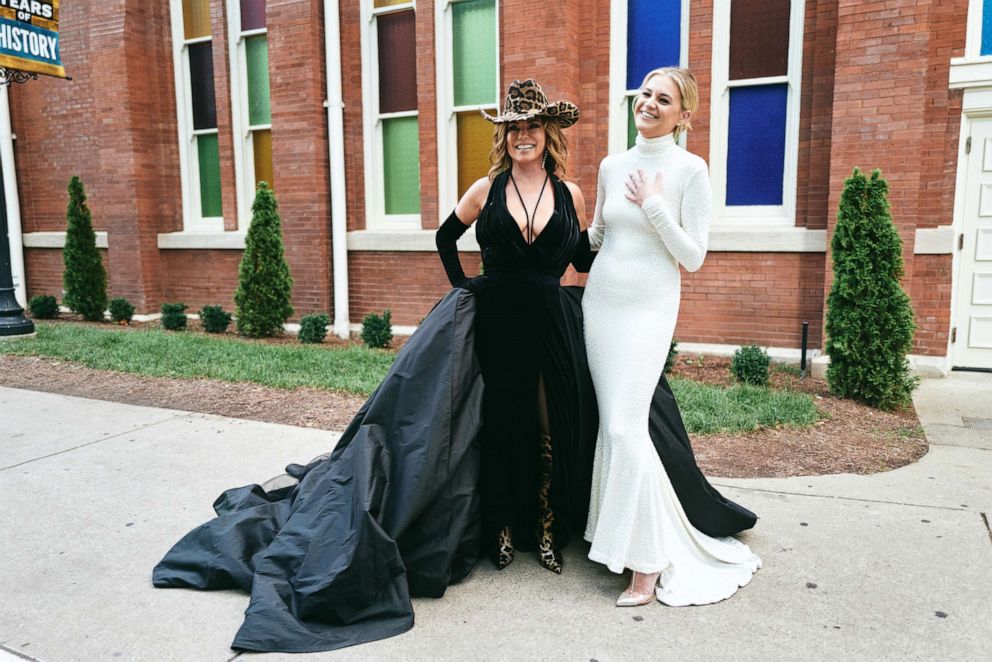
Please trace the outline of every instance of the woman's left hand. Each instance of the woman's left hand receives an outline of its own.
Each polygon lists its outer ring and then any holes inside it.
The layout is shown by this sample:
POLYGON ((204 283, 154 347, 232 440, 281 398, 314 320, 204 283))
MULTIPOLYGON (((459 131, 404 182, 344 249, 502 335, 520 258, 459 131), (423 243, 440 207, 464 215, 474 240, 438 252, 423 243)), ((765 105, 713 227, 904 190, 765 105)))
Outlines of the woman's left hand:
POLYGON ((662 192, 662 177, 660 172, 656 172, 652 181, 639 168, 636 172, 631 173, 628 177, 626 198, 640 207, 646 199, 652 195, 659 194, 662 192))

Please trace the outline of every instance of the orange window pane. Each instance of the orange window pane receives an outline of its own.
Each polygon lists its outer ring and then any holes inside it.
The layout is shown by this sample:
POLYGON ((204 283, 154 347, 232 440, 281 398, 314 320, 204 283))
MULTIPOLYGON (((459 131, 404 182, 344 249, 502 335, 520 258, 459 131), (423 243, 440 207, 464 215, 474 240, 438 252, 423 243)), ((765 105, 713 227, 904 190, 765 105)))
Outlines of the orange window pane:
POLYGON ((409 4, 412 0, 374 0, 374 7, 379 8, 392 6, 404 4, 409 4))
POLYGON ((481 177, 486 176, 490 167, 489 155, 492 148, 493 132, 493 125, 484 118, 477 110, 461 112, 456 115, 458 174, 458 197, 460 198, 473 182, 481 177))
POLYGON ((209 5, 209 0, 183 0, 183 11, 184 31, 185 39, 191 39, 211 36, 209 5))
POLYGON ((258 182, 265 181, 269 184, 271 188, 276 189, 273 180, 272 149, 271 130, 257 130, 252 132, 253 148, 253 155, 256 187, 258 182))

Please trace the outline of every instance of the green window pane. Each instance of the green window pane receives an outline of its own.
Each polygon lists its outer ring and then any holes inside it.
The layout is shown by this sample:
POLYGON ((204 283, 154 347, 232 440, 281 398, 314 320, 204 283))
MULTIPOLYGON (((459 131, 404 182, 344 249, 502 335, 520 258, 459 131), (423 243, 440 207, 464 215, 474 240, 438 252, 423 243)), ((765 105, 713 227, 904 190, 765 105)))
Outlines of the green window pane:
POLYGON ((211 36, 209 5, 209 0, 183 0, 183 9, 184 35, 186 40, 197 38, 211 36))
POLYGON ((497 45, 495 0, 466 0, 452 5, 452 38, 454 77, 454 102, 456 106, 494 103, 496 95, 497 45))
POLYGON ((386 214, 415 214, 420 212, 419 146, 418 117, 383 119, 383 145, 385 208, 386 214))
POLYGON ((274 190, 272 158, 272 143, 270 130, 257 130, 252 132, 254 170, 256 187, 258 182, 265 180, 274 190))
POLYGON ((627 147, 628 149, 634 145, 636 140, 637 132, 633 114, 633 103, 637 96, 635 95, 628 98, 627 109, 628 107, 627 118, 628 119, 627 126, 627 147))
POLYGON ((251 125, 267 124, 271 122, 267 39, 265 35, 259 35, 245 38, 248 86, 249 114, 249 121, 251 125))
POLYGON ((196 136, 199 166, 200 200, 201 216, 205 218, 222 216, 222 212, 218 138, 217 134, 196 136))
POLYGON ((457 138, 458 178, 458 197, 460 198, 473 182, 482 177, 487 175, 490 167, 489 155, 493 145, 493 125, 489 122, 477 111, 469 111, 456 114, 457 138))

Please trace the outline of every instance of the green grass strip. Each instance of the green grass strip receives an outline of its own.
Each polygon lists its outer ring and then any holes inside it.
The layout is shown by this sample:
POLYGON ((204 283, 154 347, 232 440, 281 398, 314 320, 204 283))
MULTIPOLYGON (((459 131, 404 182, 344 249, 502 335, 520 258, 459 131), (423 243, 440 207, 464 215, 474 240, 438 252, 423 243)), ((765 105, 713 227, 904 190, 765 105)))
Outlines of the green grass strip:
POLYGON ((751 431, 763 428, 788 427, 800 428, 811 426, 822 417, 815 405, 811 395, 800 393, 746 385, 716 386, 698 383, 687 379, 673 378, 670 383, 681 409, 686 427, 690 433, 706 434, 710 433, 751 431))
MULTIPOLYGON (((157 329, 134 329, 37 323, 37 337, 0 342, 0 354, 44 356, 79 363, 92 368, 171 378, 209 378, 232 382, 248 382, 285 389, 308 387, 345 391, 361 395, 370 394, 385 375, 394 359, 393 353, 359 347, 338 348, 267 344, 226 337, 213 337, 196 333, 168 332, 157 329)), ((737 432, 776 427, 808 427, 821 417, 810 395, 743 385, 728 387, 703 384, 680 378, 670 380, 689 433, 737 432)))
POLYGON ((208 378, 232 382, 249 382, 285 389, 308 387, 337 390, 367 395, 378 385, 394 360, 394 354, 362 347, 334 348, 269 344, 193 333, 169 332, 156 329, 138 330, 102 328, 72 324, 37 324, 37 337, 0 343, 0 353, 51 357, 79 363, 92 368, 163 377, 208 378))

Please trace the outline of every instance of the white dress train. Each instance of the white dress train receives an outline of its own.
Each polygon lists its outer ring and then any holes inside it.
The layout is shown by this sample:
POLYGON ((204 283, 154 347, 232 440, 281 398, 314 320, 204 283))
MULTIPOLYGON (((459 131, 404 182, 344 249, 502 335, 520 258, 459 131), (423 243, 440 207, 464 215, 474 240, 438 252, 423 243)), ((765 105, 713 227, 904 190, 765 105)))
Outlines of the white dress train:
POLYGON ((600 167, 596 210, 589 240, 600 250, 590 272, 583 300, 586 348, 600 413, 600 428, 595 455, 589 517, 584 537, 592 543, 589 558, 620 574, 626 568, 645 573, 661 572, 658 600, 672 606, 708 604, 728 598, 749 581, 762 562, 746 545, 731 537, 713 539, 691 526, 649 436, 648 415, 654 390, 660 378, 673 336, 680 300, 680 263, 690 272, 699 269, 705 256, 711 209, 710 185, 705 161, 677 146, 671 134, 657 139, 639 138, 632 150, 605 158, 600 167), (640 208, 625 198, 627 176, 640 168, 652 182, 656 172, 662 172, 663 193, 649 197, 640 208))

